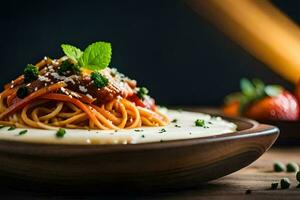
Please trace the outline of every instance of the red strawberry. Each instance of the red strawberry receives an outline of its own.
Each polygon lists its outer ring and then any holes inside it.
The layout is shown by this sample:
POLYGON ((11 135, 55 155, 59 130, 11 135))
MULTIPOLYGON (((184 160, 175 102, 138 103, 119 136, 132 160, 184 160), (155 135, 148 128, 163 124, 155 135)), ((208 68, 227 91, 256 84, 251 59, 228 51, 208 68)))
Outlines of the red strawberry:
POLYGON ((274 120, 282 120, 293 121, 298 120, 299 116, 299 105, 296 98, 289 92, 285 90, 283 90, 278 96, 274 97, 264 97, 264 98, 253 103, 247 107, 244 113, 244 116, 255 119, 262 120, 267 120, 265 119, 274 120))

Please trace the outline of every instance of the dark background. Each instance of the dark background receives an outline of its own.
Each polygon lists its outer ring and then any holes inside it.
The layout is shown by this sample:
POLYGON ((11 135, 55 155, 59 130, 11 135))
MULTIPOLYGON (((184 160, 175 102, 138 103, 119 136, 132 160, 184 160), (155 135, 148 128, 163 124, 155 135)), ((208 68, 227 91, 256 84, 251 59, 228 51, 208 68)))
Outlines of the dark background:
MULTIPOLYGON (((0 15, 1 29, 0 33, 1 43, 0 47, 1 85, 15 77, 21 72, 27 63, 34 63, 45 56, 56 58, 62 56, 59 44, 68 43, 83 48, 92 42, 101 40, 111 42, 113 47, 113 56, 111 65, 127 75, 138 80, 139 84, 148 87, 151 95, 155 97, 160 104, 169 105, 220 105, 225 94, 238 90, 240 77, 258 77, 269 83, 278 83, 290 88, 293 87, 283 80, 209 24, 205 20, 201 19, 181 0, 163 0, 142 1, 138 0, 72 1, 57 1, 53 0, 35 1, 22 1, 10 0, 5 3, 1 2, 0 15)), ((300 20, 300 1, 277 1, 272 1, 298 23, 300 20)))

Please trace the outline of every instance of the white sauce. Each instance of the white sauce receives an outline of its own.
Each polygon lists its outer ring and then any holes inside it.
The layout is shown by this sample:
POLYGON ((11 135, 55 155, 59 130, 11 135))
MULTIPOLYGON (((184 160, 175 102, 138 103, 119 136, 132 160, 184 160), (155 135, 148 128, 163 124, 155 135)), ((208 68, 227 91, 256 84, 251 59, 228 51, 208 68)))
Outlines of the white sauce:
POLYGON ((190 112, 168 111, 167 114, 170 120, 177 119, 177 123, 171 123, 167 126, 163 127, 147 127, 125 130, 119 130, 116 132, 113 130, 94 130, 66 129, 66 135, 62 138, 56 138, 56 130, 28 129, 27 133, 23 135, 19 135, 17 134, 25 128, 18 128, 14 130, 8 131, 8 127, 0 128, 0 140, 7 140, 25 142, 43 143, 64 144, 124 144, 133 143, 131 144, 141 143, 156 142, 172 140, 198 138, 217 135, 234 132, 237 129, 235 124, 224 120, 219 117, 212 117, 206 114, 190 112), (201 119, 205 120, 205 125, 209 128, 195 126, 195 119, 201 119), (164 133, 162 129, 166 130, 164 133))

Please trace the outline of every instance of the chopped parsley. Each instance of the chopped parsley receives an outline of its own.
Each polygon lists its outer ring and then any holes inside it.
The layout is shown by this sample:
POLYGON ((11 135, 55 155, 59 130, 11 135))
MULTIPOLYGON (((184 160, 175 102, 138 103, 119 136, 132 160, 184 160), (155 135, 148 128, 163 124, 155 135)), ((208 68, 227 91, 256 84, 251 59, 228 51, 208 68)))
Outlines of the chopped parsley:
POLYGON ((171 123, 177 123, 178 122, 178 118, 177 120, 176 118, 172 120, 171 123))
POLYGON ((163 128, 163 129, 160 130, 159 133, 163 133, 167 131, 163 128))
POLYGON ((197 119, 195 122, 195 126, 204 127, 205 125, 205 121, 201 119, 197 119))
POLYGON ((24 70, 24 82, 27 83, 31 82, 37 79, 39 74, 39 71, 37 67, 31 64, 28 64, 24 70))
POLYGON ((23 99, 21 98, 25 98, 28 94, 28 88, 23 86, 21 86, 17 91, 17 97, 23 99))
POLYGON ((279 183, 277 182, 273 182, 275 183, 271 183, 271 189, 274 190, 278 188, 279 183))
POLYGON ((136 129, 133 131, 138 132, 143 132, 145 130, 140 129, 136 129))
POLYGON ((108 85, 109 81, 107 78, 100 73, 98 72, 92 72, 91 75, 91 79, 93 80, 95 87, 100 88, 102 88, 108 85))
POLYGON ((61 138, 63 138, 66 133, 66 130, 62 128, 59 128, 59 129, 56 134, 56 137, 61 138))
POLYGON ((175 123, 174 127, 181 128, 181 126, 176 124, 175 123))
POLYGON ((66 60, 64 61, 63 61, 58 70, 59 75, 75 74, 79 74, 80 72, 80 67, 76 64, 71 63, 67 60, 66 60))
POLYGON ((20 131, 18 135, 23 135, 27 133, 29 131, 27 130, 23 130, 21 131, 20 131))
POLYGON ((145 138, 145 135, 141 135, 142 138, 145 138))
POLYGON ((147 88, 143 87, 139 88, 138 88, 137 92, 137 96, 142 100, 144 100, 145 96, 147 96, 149 92, 149 90, 147 88))
POLYGON ((7 126, 1 125, 0 124, 0 129, 4 128, 5 127, 7 126))
POLYGON ((10 126, 12 127, 9 127, 8 131, 11 131, 16 129, 16 127, 14 126, 10 126))

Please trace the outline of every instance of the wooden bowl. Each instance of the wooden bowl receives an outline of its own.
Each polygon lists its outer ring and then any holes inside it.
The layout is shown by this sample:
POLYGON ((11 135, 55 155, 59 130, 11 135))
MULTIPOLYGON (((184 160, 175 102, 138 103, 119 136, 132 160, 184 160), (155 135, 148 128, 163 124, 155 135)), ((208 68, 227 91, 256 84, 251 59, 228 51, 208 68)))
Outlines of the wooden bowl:
POLYGON ((39 144, 4 141, 0 141, 0 169, 1 181, 5 180, 14 184, 19 183, 24 187, 33 184, 40 186, 49 186, 59 188, 65 187, 78 188, 96 187, 98 192, 128 190, 143 190, 179 188, 189 187, 225 176, 238 170, 248 165, 260 157, 264 152, 270 148, 278 136, 279 132, 278 128, 242 118, 226 118, 238 125, 238 132, 196 139, 190 139, 164 142, 160 143, 117 145, 69 145, 39 144))

